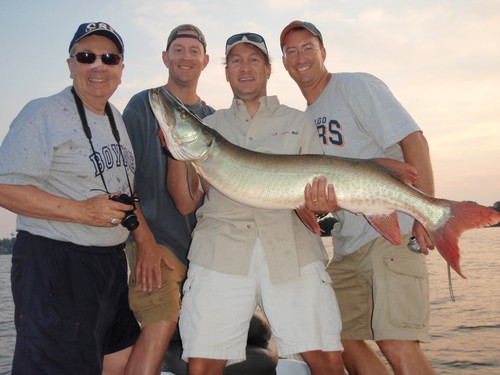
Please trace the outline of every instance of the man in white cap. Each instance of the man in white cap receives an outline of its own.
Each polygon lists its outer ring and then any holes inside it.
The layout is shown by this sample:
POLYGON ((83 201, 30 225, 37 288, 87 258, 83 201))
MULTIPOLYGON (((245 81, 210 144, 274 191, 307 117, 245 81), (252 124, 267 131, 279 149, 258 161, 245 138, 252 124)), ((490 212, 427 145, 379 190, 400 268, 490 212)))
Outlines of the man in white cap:
MULTIPOLYGON (((338 308, 326 267, 327 255, 320 237, 308 230, 293 210, 269 210, 252 208, 229 199, 210 186, 209 197, 196 212, 198 219, 189 253, 190 266, 184 288, 183 306, 179 323, 183 342, 183 359, 188 360, 189 375, 221 375, 227 364, 244 360, 247 333, 251 317, 258 304, 271 325, 280 355, 301 354, 314 375, 345 374, 341 356, 340 332, 341 328, 338 308)), ((267 96, 267 83, 271 73, 271 65, 266 44, 262 36, 254 33, 242 33, 231 36, 226 43, 226 78, 231 87, 234 97, 230 108, 218 111, 205 119, 207 124, 231 142, 252 150, 273 153, 295 154, 304 153, 322 153, 314 124, 300 111, 280 104, 276 96, 267 96)), ((186 213, 196 209, 202 196, 201 191, 193 198, 189 191, 197 191, 197 185, 188 189, 186 174, 170 170, 167 177, 169 189, 179 210, 186 213)))

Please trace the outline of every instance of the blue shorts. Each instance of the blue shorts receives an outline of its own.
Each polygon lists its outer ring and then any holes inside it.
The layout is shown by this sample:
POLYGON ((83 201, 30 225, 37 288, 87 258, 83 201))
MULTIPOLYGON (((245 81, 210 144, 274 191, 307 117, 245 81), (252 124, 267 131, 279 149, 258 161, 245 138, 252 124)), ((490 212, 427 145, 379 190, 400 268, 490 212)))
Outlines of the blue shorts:
POLYGON ((123 245, 108 247, 90 247, 54 240, 21 231, 17 236, 12 255, 11 285, 15 307, 15 323, 17 333, 13 364, 12 374, 32 374, 36 373, 59 374, 101 374, 104 355, 119 351, 134 344, 140 332, 140 328, 128 304, 127 265, 123 245))

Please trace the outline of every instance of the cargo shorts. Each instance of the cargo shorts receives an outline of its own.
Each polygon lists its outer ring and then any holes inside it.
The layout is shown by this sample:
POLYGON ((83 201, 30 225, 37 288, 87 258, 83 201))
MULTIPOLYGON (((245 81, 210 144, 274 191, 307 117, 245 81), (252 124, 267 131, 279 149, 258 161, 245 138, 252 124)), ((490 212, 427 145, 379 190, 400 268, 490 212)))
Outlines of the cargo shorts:
POLYGON ((146 326, 164 320, 177 322, 181 304, 181 292, 182 284, 186 277, 187 268, 174 254, 170 249, 163 245, 159 245, 167 253, 170 263, 174 265, 174 269, 172 270, 166 267, 164 263, 161 264, 161 273, 162 283, 160 288, 155 288, 151 293, 142 291, 142 283, 135 281, 135 274, 136 256, 137 250, 135 242, 126 244, 126 252, 130 267, 129 286, 129 299, 130 307, 141 326, 146 326))
POLYGON ((412 251, 406 248, 410 235, 402 237, 401 245, 395 246, 382 237, 372 240, 353 253, 344 257, 339 261, 333 261, 329 264, 327 269, 333 281, 333 285, 341 312, 343 330, 341 335, 342 339, 365 340, 416 340, 424 342, 429 340, 429 320, 430 316, 429 283, 426 260, 424 255, 412 251))

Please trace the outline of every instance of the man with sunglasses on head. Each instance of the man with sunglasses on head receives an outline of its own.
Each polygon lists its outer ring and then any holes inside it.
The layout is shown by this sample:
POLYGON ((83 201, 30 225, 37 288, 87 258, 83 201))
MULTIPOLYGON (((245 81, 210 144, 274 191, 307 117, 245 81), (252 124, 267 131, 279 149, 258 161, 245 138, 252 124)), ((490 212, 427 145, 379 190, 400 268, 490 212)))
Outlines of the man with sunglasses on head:
MULTIPOLYGON (((429 288, 426 262, 422 254, 408 250, 407 244, 412 234, 416 237, 421 251, 425 254, 435 246, 422 225, 407 215, 399 214, 399 222, 404 236, 401 246, 394 246, 377 232, 364 217, 338 209, 335 215, 339 221, 333 228, 334 259, 328 267, 340 306, 343 327, 342 336, 344 362, 350 374, 388 374, 386 367, 364 340, 375 340, 396 374, 435 374, 423 353, 419 342, 429 340, 429 288)), ((283 29, 280 39, 284 66, 307 100, 307 113, 315 122, 326 154, 357 158, 391 158, 414 165, 419 175, 414 186, 431 195, 435 192, 428 143, 419 127, 381 80, 367 73, 329 73, 325 66, 326 52, 320 31, 310 22, 293 21, 283 29)), ((318 207, 324 203, 317 202, 318 207)))
MULTIPOLYGON (((255 309, 259 305, 271 326, 281 356, 300 353, 314 374, 344 374, 341 356, 340 332, 341 328, 338 308, 326 267, 327 254, 319 236, 308 230, 293 210, 268 210, 249 207, 227 198, 211 186, 207 197, 197 212, 197 221, 189 254, 190 266, 184 288, 183 306, 179 323, 183 342, 183 359, 188 361, 189 375, 204 375, 221 374, 227 364, 244 360, 246 339, 250 320, 255 309)), ((267 82, 271 74, 271 65, 266 44, 262 36, 252 33, 243 33, 231 36, 226 43, 225 74, 234 95, 231 108, 217 111, 205 119, 206 123, 231 142, 251 150, 269 153, 297 154, 302 153, 323 153, 314 125, 301 111, 280 104, 276 96, 267 96, 267 82)), ((185 169, 167 174, 168 186, 178 208, 186 213, 196 209, 202 196, 196 181, 189 188, 185 169)))
POLYGON ((73 85, 55 95, 30 101, 14 120, 0 148, 0 206, 18 214, 17 223, 18 234, 13 248, 11 280, 15 311, 16 338, 12 374, 123 374, 127 361, 140 330, 128 303, 127 266, 124 245, 130 230, 119 223, 134 209, 133 205, 111 199, 122 193, 132 196, 134 179, 134 157, 132 147, 120 114, 108 101, 121 82, 124 48, 122 37, 109 25, 102 22, 82 23, 70 43, 67 62, 73 85))
MULTIPOLYGON (((148 90, 144 90, 132 97, 123 112, 123 118, 129 134, 136 157, 136 172, 135 183, 145 221, 141 226, 142 230, 133 232, 135 242, 127 245, 127 254, 131 267, 129 300, 132 310, 141 324, 141 334, 133 350, 126 373, 146 375, 160 373, 164 354, 175 332, 180 308, 180 287, 186 276, 187 268, 187 254, 195 221, 194 213, 183 215, 178 212, 166 188, 166 175, 169 168, 186 168, 184 163, 169 158, 162 146, 162 134, 149 103, 148 90)), ((202 118, 213 113, 214 109, 206 104, 198 95, 197 90, 199 78, 209 61, 205 36, 199 28, 190 24, 183 24, 174 28, 169 35, 166 48, 162 53, 162 60, 168 71, 168 79, 163 88, 172 92, 192 111, 202 118)))

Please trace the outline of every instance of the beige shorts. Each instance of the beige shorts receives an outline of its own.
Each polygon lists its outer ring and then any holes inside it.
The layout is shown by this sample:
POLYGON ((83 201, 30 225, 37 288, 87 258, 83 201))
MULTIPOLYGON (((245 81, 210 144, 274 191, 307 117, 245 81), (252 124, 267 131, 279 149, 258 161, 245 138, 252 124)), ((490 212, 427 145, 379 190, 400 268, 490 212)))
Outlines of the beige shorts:
POLYGON ((411 251, 406 247, 410 236, 403 236, 401 246, 394 246, 382 237, 376 239, 364 245, 354 253, 344 257, 339 261, 331 262, 327 269, 333 281, 333 285, 341 312, 343 330, 341 339, 367 339, 382 340, 387 339, 429 341, 429 321, 430 313, 429 290, 429 283, 425 256, 411 251))
POLYGON ((184 285, 184 297, 179 325, 183 344, 183 360, 193 357, 220 359, 227 359, 229 364, 244 360, 249 323, 258 304, 269 322, 278 348, 279 354, 283 356, 312 350, 339 351, 343 349, 340 340, 341 325, 338 306, 331 285, 331 280, 327 273, 323 262, 318 261, 300 268, 301 277, 275 285, 271 283, 263 251, 259 239, 254 250, 252 261, 248 275, 232 275, 211 270, 192 263, 189 265, 188 277, 184 285))
POLYGON ((181 301, 180 294, 182 284, 185 279, 187 271, 187 267, 165 246, 159 245, 167 252, 170 262, 174 265, 175 269, 171 270, 166 267, 164 263, 161 264, 161 270, 162 284, 160 288, 156 288, 150 293, 142 291, 142 283, 136 283, 135 276, 136 253, 137 251, 135 243, 130 243, 125 247, 130 268, 129 287, 129 302, 131 310, 134 312, 136 318, 141 324, 141 326, 146 326, 161 321, 165 320, 177 322, 179 314, 181 301))

